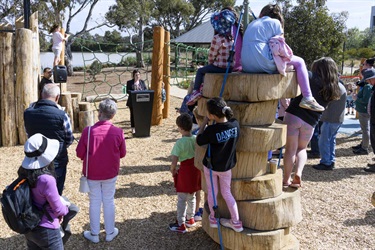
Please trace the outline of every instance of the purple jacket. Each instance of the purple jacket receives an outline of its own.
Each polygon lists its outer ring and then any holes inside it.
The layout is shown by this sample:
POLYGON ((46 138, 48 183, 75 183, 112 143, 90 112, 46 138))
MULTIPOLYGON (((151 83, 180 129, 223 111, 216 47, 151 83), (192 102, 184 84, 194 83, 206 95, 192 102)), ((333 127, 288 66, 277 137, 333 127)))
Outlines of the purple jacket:
POLYGON ((31 189, 32 197, 35 205, 40 209, 42 209, 44 204, 48 201, 48 205, 46 207, 47 211, 50 215, 54 222, 49 221, 46 215, 44 215, 39 225, 40 226, 46 228, 55 229, 60 228, 59 217, 66 215, 68 212, 68 207, 63 204, 60 199, 60 196, 57 189, 56 183, 56 179, 52 176, 47 174, 42 174, 44 175, 39 176, 36 184, 36 187, 31 189))

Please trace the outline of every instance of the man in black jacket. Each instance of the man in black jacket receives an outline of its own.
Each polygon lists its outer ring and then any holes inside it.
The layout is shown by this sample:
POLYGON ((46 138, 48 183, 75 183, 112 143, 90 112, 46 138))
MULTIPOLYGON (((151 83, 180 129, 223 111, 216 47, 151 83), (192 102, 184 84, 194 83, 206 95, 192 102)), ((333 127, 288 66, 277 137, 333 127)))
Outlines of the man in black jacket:
POLYGON ((66 173, 66 169, 68 162, 68 154, 67 149, 72 143, 74 139, 70 119, 66 112, 62 110, 60 106, 57 103, 60 96, 60 90, 58 84, 46 84, 43 89, 42 94, 42 99, 38 101, 33 105, 24 111, 24 123, 27 135, 30 137, 36 133, 40 133, 51 139, 57 139, 60 143, 59 153, 54 160, 55 170, 57 178, 57 187, 60 195, 62 195, 66 173))

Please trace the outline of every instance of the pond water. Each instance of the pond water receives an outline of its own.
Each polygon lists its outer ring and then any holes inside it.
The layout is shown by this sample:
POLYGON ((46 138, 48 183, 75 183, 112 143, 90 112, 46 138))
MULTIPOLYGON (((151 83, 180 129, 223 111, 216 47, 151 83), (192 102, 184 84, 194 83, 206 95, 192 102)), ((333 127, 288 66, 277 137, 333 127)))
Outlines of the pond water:
MULTIPOLYGON (((94 53, 86 52, 72 52, 73 57, 73 61, 72 63, 73 67, 83 67, 85 64, 86 66, 91 64, 96 60, 100 61, 102 63, 117 63, 121 62, 122 59, 128 57, 135 57, 135 53, 104 53, 92 52, 94 53)), ((50 67, 51 67, 52 69, 54 56, 52 52, 40 52, 41 68, 50 67)))

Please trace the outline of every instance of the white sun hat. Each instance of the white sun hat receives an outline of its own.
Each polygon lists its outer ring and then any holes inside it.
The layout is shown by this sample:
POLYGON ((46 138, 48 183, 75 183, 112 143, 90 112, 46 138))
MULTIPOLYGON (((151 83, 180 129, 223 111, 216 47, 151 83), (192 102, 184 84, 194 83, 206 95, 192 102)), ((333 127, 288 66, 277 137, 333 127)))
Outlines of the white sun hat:
POLYGON ((48 165, 54 160, 58 153, 60 144, 58 140, 53 139, 49 139, 41 134, 37 133, 30 137, 26 142, 24 146, 24 152, 26 156, 25 157, 22 163, 23 168, 31 170, 38 169, 42 168, 48 165))

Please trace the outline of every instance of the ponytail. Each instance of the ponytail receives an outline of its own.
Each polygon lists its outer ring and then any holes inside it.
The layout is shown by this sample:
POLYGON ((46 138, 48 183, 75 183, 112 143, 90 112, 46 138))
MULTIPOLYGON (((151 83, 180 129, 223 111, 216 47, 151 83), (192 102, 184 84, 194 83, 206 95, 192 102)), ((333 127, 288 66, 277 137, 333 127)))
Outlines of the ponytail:
POLYGON ((218 117, 218 118, 222 118, 225 116, 228 120, 232 118, 233 117, 233 113, 232 109, 228 106, 227 105, 223 98, 219 97, 215 97, 207 101, 207 109, 209 113, 214 115, 218 117))

